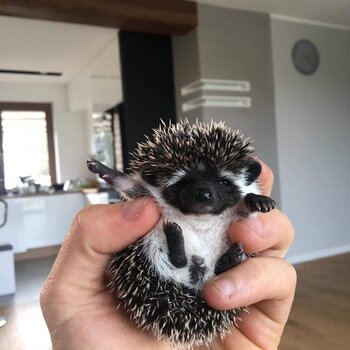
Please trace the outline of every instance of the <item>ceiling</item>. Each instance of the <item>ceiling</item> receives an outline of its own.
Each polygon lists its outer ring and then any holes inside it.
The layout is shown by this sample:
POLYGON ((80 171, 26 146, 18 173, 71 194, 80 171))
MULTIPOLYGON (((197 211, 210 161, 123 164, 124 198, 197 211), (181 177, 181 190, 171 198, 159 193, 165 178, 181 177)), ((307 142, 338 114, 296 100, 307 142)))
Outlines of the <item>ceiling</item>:
POLYGON ((241 9, 272 14, 282 17, 293 17, 299 19, 321 22, 338 27, 344 27, 344 29, 350 29, 350 0, 195 0, 199 3, 204 3, 219 6, 237 9, 241 9))
MULTIPOLYGON (((93 74, 98 77, 113 77, 120 76, 119 62, 109 59, 108 49, 115 40, 117 50, 118 50, 116 29, 28 19, 0 16, 0 69, 31 70, 49 72, 63 72, 63 77, 31 76, 8 74, 0 74, 0 81, 25 82, 39 82, 67 84, 89 66, 94 65, 93 74), (100 60, 95 60, 97 56, 100 60)), ((288 17, 321 22, 350 30, 350 0, 216 0, 197 0, 197 2, 219 6, 268 13, 278 17, 288 17)))
POLYGON ((66 84, 89 66, 94 64, 94 75, 99 76, 119 76, 119 62, 109 62, 106 53, 114 40, 117 48, 117 30, 106 28, 46 21, 0 16, 0 46, 1 50, 0 61, 0 69, 40 71, 47 72, 63 72, 63 77, 31 76, 8 74, 0 74, 0 81, 57 83, 66 84), (95 58, 102 55, 100 64, 96 66, 95 58))

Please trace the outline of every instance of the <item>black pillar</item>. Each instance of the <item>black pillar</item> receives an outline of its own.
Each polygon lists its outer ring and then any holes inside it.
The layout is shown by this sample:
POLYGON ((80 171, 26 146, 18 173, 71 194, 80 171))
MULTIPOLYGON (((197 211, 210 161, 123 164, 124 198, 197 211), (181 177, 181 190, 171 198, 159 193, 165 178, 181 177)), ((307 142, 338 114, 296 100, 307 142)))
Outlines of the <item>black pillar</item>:
POLYGON ((161 119, 168 123, 168 120, 176 121, 175 96, 171 38, 171 36, 120 31, 119 36, 120 53, 123 99, 123 112, 121 118, 121 127, 123 142, 124 170, 128 167, 130 157, 129 152, 134 150, 138 142, 144 141, 144 135, 151 135, 152 129, 158 127, 161 119))

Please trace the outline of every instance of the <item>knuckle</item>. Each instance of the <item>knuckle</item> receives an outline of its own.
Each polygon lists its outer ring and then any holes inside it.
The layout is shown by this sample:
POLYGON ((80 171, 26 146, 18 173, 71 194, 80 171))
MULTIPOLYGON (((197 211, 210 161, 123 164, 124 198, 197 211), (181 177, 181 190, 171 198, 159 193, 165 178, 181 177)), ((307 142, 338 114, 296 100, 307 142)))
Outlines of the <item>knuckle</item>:
POLYGON ((287 216, 282 211, 278 210, 274 214, 280 216, 280 220, 276 221, 279 228, 283 227, 277 232, 279 234, 277 243, 281 244, 282 250, 286 252, 292 244, 294 240, 295 236, 295 231, 293 226, 291 222, 287 216), (283 233, 281 236, 279 232, 283 233))
POLYGON ((293 226, 291 222, 288 217, 284 214, 283 214, 287 223, 287 233, 289 246, 291 245, 294 240, 295 235, 295 231, 293 226))
POLYGON ((52 289, 48 280, 47 279, 44 283, 42 288, 40 292, 39 301, 40 306, 43 313, 44 314, 45 314, 51 303, 51 299, 52 289))
POLYGON ((80 209, 76 216, 81 220, 83 220, 80 222, 83 222, 85 218, 91 215, 99 206, 100 205, 91 205, 84 207, 80 209))
POLYGON ((297 280, 297 273, 295 268, 291 263, 284 259, 281 259, 282 263, 283 261, 285 272, 285 277, 286 275, 287 279, 289 282, 288 284, 291 290, 293 290, 296 288, 297 280))
POLYGON ((274 174, 272 170, 269 166, 266 166, 266 174, 268 178, 269 178, 271 183, 274 183, 274 174))
POLYGON ((261 285, 265 285, 269 280, 272 286, 273 284, 270 279, 275 279, 277 275, 278 281, 275 282, 282 286, 284 296, 289 295, 295 290, 297 281, 297 274, 294 266, 284 259, 279 257, 261 258, 257 258, 249 259, 251 263, 249 274, 249 279, 253 280, 260 281, 261 285))
POLYGON ((262 259, 258 257, 256 257, 248 259, 249 265, 249 269, 247 269, 246 273, 249 280, 257 280, 261 279, 264 280, 266 276, 266 265, 262 259))
POLYGON ((40 293, 39 300, 40 306, 43 312, 44 312, 47 302, 47 297, 46 284, 45 282, 40 293))
POLYGON ((71 229, 74 233, 84 232, 84 230, 88 225, 89 227, 89 222, 93 222, 94 220, 93 219, 96 215, 97 210, 99 209, 101 205, 91 205, 83 208, 78 211, 73 220, 73 223, 71 229))
MULTIPOLYGON (((274 175, 272 170, 265 162, 261 161, 260 162, 262 166, 262 176, 265 181, 266 181, 268 186, 271 187, 273 187, 272 186, 274 182, 274 175)), ((271 190, 270 188, 268 189, 271 190)))
POLYGON ((292 286, 294 290, 295 289, 297 284, 297 272, 294 266, 290 264, 289 264, 291 272, 292 282, 293 282, 292 286))

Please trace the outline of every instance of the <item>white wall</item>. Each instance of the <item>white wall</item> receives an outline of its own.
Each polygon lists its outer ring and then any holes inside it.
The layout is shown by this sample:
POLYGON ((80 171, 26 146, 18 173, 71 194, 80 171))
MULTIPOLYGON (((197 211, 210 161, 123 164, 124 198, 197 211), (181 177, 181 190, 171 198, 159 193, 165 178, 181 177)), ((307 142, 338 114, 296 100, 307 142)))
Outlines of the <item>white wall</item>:
POLYGON ((88 176, 89 174, 85 165, 85 160, 88 155, 89 151, 87 136, 86 116, 82 113, 68 113, 66 87, 62 85, 29 83, 4 83, 0 82, 0 101, 5 102, 35 102, 52 103, 53 109, 53 118, 55 142, 56 159, 57 173, 59 182, 69 179, 74 179, 88 176))
POLYGON ((350 236, 348 220, 348 211, 350 200, 349 178, 350 168, 350 32, 311 25, 293 23, 272 19, 272 37, 275 89, 277 139, 282 207, 294 223, 296 231, 296 239, 289 255, 291 261, 300 261, 350 251, 350 236), (303 37, 315 43, 320 53, 320 68, 313 76, 303 76, 294 69, 291 59, 292 44, 303 37))
POLYGON ((70 111, 74 111, 91 110, 95 113, 101 113, 122 101, 122 92, 120 72, 119 51, 118 42, 116 38, 86 67, 67 84, 68 98, 68 107, 70 111))
MULTIPOLYGON (((246 137, 253 138, 257 154, 273 168, 276 180, 273 197, 279 203, 279 183, 274 102, 273 71, 272 64, 270 20, 269 15, 210 6, 198 4, 198 28, 184 36, 173 38, 173 51, 175 70, 175 82, 178 117, 190 117, 191 121, 198 119, 209 123, 211 119, 219 121, 223 119, 229 127, 242 130, 246 137), (194 92, 191 96, 181 96, 180 89, 190 83, 201 78, 237 80, 246 80, 251 82, 251 91, 247 93, 231 93, 226 95, 248 96, 252 98, 252 108, 206 107, 195 109, 189 113, 181 111, 181 104, 191 98, 197 97, 194 92)), ((215 92, 206 91, 205 94, 219 95, 223 92, 215 92)))

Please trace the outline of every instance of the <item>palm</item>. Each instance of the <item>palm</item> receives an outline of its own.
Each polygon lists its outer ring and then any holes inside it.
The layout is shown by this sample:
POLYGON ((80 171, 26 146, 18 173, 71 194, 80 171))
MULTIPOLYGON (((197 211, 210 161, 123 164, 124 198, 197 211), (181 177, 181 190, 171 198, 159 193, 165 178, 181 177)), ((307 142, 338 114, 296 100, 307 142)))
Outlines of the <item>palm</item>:
MULTIPOLYGON (((68 322, 64 322, 60 331, 66 334, 65 327, 74 335, 73 348, 100 349, 113 349, 117 343, 119 349, 156 349, 163 350, 171 348, 165 343, 160 343, 151 335, 134 327, 122 310, 116 309, 114 300, 108 292, 104 291, 96 294, 86 305, 81 299, 78 304, 84 304, 78 308, 68 322)), ((254 339, 250 339, 246 336, 252 333, 252 328, 261 318, 261 311, 256 305, 252 309, 252 314, 243 314, 244 321, 244 327, 241 329, 233 328, 231 333, 227 335, 223 341, 219 338, 215 339, 210 348, 215 350, 234 349, 251 349, 254 344, 254 339)), ((277 324, 274 330, 275 334, 271 338, 271 346, 275 343, 275 339, 279 337, 283 329, 282 323, 279 327, 277 324)), ((260 330, 271 328, 272 321, 268 316, 264 314, 265 319, 260 325, 260 330)), ((194 348, 197 350, 204 350, 209 348, 204 346, 199 348, 194 348)), ((266 349, 272 349, 267 343, 266 349)), ((67 303, 68 308, 73 307, 67 303)), ((243 326, 243 322, 239 327, 243 326)))
POLYGON ((74 310, 72 316, 56 330, 64 337, 71 336, 72 349, 113 349, 117 343, 120 349, 167 349, 168 347, 164 344, 156 342, 155 338, 149 334, 138 329, 133 326, 121 310, 117 310, 114 302, 108 292, 105 291, 98 293, 85 304, 83 300, 71 301, 66 301, 67 310, 74 310), (77 307, 77 303, 81 304, 77 307))

